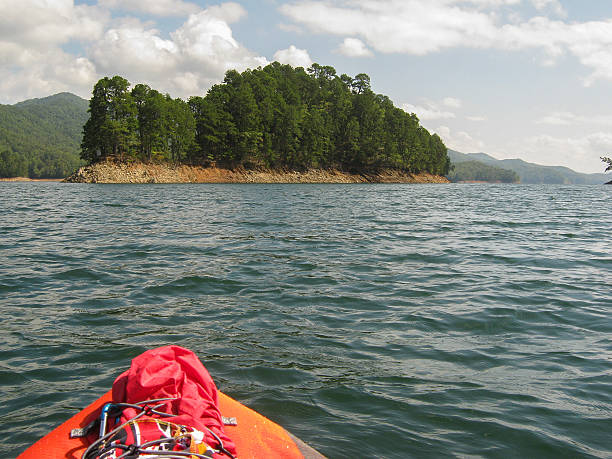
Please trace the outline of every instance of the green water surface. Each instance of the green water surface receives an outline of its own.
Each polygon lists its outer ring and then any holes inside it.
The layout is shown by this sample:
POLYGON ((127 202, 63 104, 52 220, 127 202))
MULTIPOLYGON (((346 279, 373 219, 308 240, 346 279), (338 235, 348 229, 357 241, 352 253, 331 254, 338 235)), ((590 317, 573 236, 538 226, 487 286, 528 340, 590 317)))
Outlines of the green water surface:
POLYGON ((612 187, 588 186, 419 185, 86 185, 51 183, 0 183, 0 457, 12 457, 110 388, 115 377, 142 351, 174 343, 195 350, 223 391, 286 427, 330 458, 369 457, 394 458, 450 457, 539 458, 612 457, 612 187))

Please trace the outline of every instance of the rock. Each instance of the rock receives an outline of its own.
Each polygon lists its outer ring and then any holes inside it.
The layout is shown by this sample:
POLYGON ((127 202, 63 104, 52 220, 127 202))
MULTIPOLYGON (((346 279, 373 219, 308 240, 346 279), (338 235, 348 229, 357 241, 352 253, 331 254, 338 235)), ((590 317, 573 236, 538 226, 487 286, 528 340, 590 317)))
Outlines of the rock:
POLYGON ((119 163, 108 161, 89 165, 80 168, 63 181, 74 183, 451 183, 444 177, 426 173, 414 174, 392 169, 369 173, 355 174, 337 170, 315 169, 304 171, 261 170, 250 170, 239 168, 232 170, 214 167, 204 167, 184 165, 132 163, 119 163))

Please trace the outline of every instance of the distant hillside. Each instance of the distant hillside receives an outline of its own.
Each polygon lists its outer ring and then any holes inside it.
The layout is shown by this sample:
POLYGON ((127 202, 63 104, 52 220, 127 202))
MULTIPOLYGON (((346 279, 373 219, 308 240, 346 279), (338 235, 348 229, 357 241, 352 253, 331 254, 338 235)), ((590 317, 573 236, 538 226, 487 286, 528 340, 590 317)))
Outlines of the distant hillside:
POLYGON ((12 105, 0 105, 0 177, 8 177, 23 176, 33 178, 58 178, 67 176, 82 163, 79 158, 83 126, 88 117, 88 101, 69 93, 61 93, 49 97, 29 100, 12 105))
POLYGON ((483 153, 478 153, 466 154, 450 150, 449 149, 448 153, 452 163, 456 165, 462 163, 469 161, 477 161, 495 167, 509 170, 515 172, 520 178, 520 183, 533 184, 603 184, 609 180, 611 176, 604 174, 585 174, 576 172, 566 167, 558 166, 544 166, 523 161, 519 159, 513 159, 499 160, 483 153))
POLYGON ((496 167, 477 161, 472 161, 459 162, 454 164, 454 169, 448 174, 447 178, 452 182, 469 182, 474 181, 481 182, 504 183, 518 183, 520 179, 517 173, 513 171, 496 167))

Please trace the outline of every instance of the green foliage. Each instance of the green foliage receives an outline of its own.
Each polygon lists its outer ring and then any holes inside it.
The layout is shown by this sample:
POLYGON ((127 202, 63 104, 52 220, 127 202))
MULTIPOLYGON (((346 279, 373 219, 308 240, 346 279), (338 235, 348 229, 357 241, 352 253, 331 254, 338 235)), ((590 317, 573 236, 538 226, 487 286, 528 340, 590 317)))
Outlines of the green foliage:
MULTIPOLYGON (((130 91, 130 83, 120 76, 106 77, 96 83, 89 104, 89 120, 84 124, 81 157, 90 163, 111 158, 121 160, 147 160, 158 159, 177 162, 184 161, 192 161, 198 156, 195 141, 197 127, 191 105, 180 99, 173 99, 168 95, 164 95, 144 84, 138 84, 130 91)), ((194 102, 193 109, 196 109, 198 104, 194 102)))
POLYGON ((68 175, 81 164, 79 160, 79 141, 82 135, 82 127, 87 118, 87 102, 73 94, 61 93, 56 95, 40 99, 33 99, 13 105, 0 105, 0 177, 9 177, 22 176, 34 178, 60 178, 68 175))
POLYGON ((28 162, 24 156, 9 150, 0 152, 0 177, 28 177, 28 162))
POLYGON ((448 175, 449 180, 453 182, 472 181, 476 181, 500 183, 518 183, 520 179, 518 175, 513 171, 495 167, 476 161, 467 161, 456 164, 453 169, 448 175))
POLYGON ((605 172, 611 171, 612 169, 612 158, 606 157, 601 157, 601 159, 605 164, 606 162, 607 166, 605 170, 605 172))
POLYGON ((229 166, 284 168, 296 170, 311 168, 337 168, 359 171, 394 168, 415 172, 447 173, 450 166, 447 150, 440 138, 421 127, 417 117, 395 107, 388 97, 372 93, 369 75, 360 74, 353 78, 344 75, 338 76, 333 67, 314 64, 308 70, 275 63, 242 73, 232 70, 227 72, 223 83, 213 86, 204 97, 193 97, 187 102, 161 95, 147 86, 139 83, 128 93, 129 82, 120 77, 104 78, 95 85, 89 109, 90 117, 85 126, 82 147, 82 159, 96 161, 111 157, 144 159, 161 158, 172 161, 229 166))
POLYGON ((93 94, 89 106, 90 117, 85 125, 82 146, 82 159, 89 161, 106 158, 110 156, 122 158, 133 155, 137 136, 137 106, 129 89, 129 82, 121 77, 115 76, 111 78, 106 77, 98 81, 94 87, 93 94))
POLYGON ((163 136, 167 144, 172 162, 183 162, 190 159, 188 155, 193 155, 194 150, 195 128, 195 120, 188 104, 180 99, 173 99, 168 95, 165 96, 165 116, 163 120, 163 136))
POLYGON ((448 150, 448 154, 454 165, 467 161, 474 160, 493 166, 514 171, 520 178, 520 182, 524 184, 600 184, 606 180, 607 176, 603 173, 597 174, 585 174, 576 172, 566 167, 558 166, 544 166, 523 161, 519 159, 511 159, 499 160, 483 153, 476 153, 466 154, 457 152, 452 150, 448 150))
POLYGON ((137 121, 137 133, 139 141, 139 151, 141 159, 145 159, 152 160, 153 150, 161 150, 164 137, 164 117, 166 100, 162 94, 154 90, 143 84, 137 84, 132 91, 132 99, 136 105, 137 121))

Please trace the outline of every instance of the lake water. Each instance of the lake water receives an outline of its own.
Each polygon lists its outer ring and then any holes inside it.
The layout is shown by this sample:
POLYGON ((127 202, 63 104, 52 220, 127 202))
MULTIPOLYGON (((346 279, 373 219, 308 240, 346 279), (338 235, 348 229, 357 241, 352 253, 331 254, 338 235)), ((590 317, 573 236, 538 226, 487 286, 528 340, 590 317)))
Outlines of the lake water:
POLYGON ((279 423, 331 458, 366 457, 396 458, 425 457, 612 457, 612 186, 419 185, 85 185, 50 183, 0 183, 0 457, 12 457, 110 388, 115 377, 141 352, 160 345, 177 344, 195 350, 223 391, 279 423))

